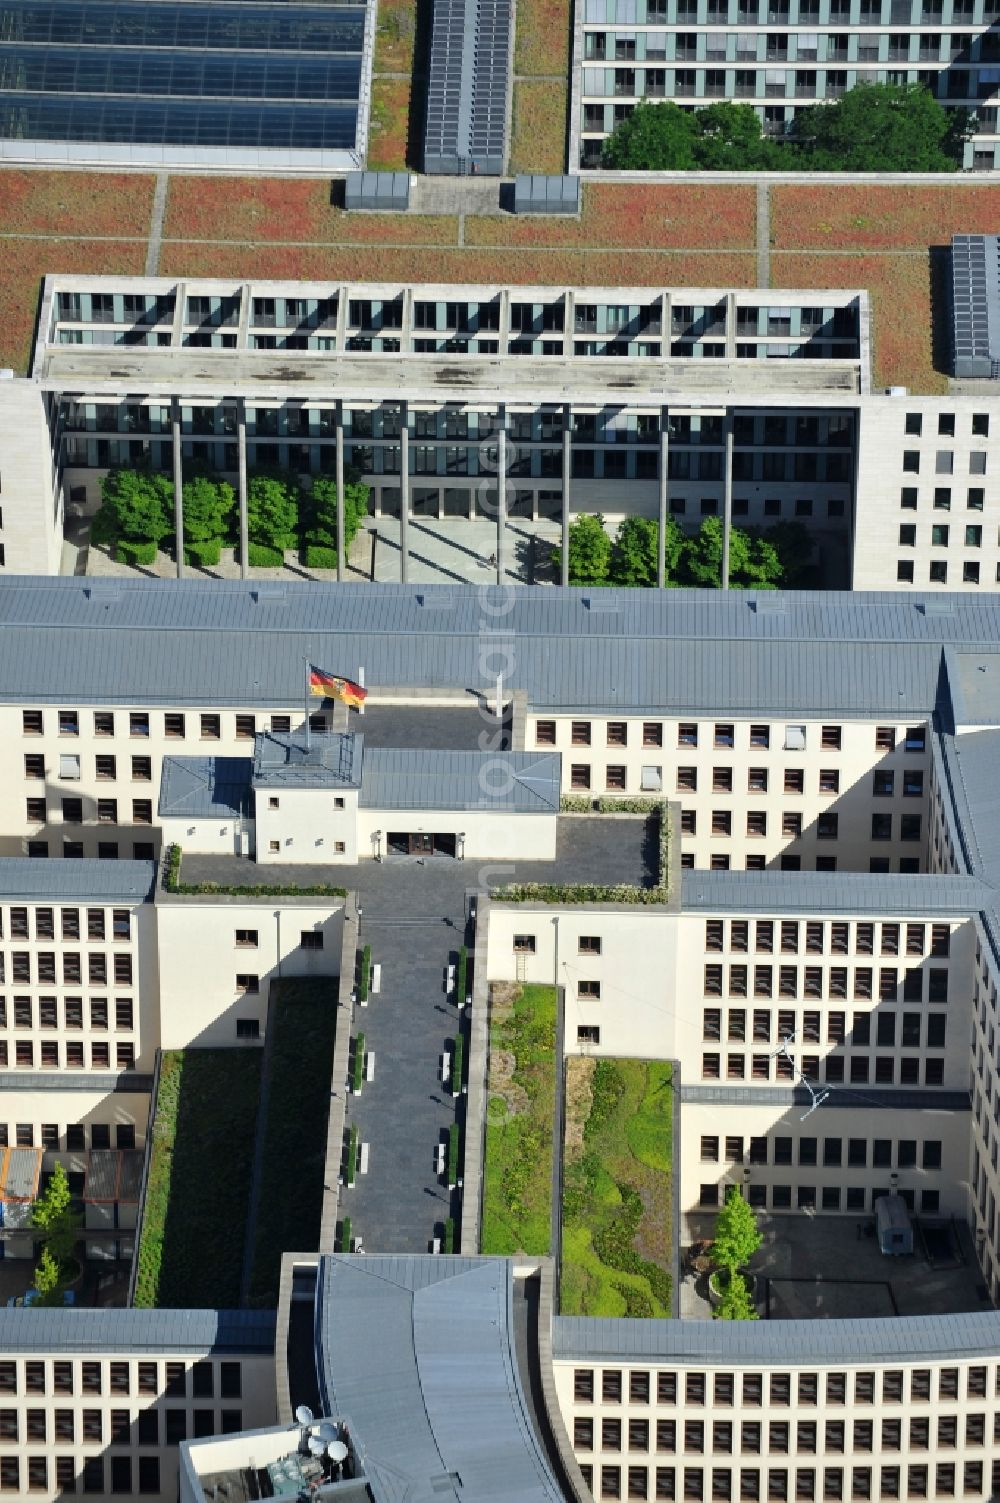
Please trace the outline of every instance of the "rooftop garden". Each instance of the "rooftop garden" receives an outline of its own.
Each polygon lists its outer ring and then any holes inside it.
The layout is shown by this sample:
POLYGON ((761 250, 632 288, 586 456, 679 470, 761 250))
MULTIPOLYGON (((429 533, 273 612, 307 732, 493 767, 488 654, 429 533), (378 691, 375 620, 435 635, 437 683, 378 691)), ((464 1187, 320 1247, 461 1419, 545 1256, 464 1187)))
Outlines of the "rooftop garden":
POLYGON ((152 1127, 152 1147, 142 1217, 135 1302, 138 1307, 187 1308, 233 1308, 239 1305, 242 1258, 251 1182, 262 1053, 258 1048, 189 1049, 163 1052, 152 1127))
POLYGON ((284 1251, 313 1251, 319 1248, 331 1078, 337 1014, 338 984, 336 978, 298 978, 273 983, 269 1025, 273 1032, 253 1247, 250 1299, 254 1305, 276 1305, 281 1257, 284 1251))
POLYGON ((592 883, 514 883, 497 888, 492 895, 496 901, 514 903, 568 904, 601 903, 650 905, 666 903, 670 897, 670 831, 669 804, 665 799, 656 803, 656 812, 646 817, 656 821, 659 867, 656 883, 649 886, 638 886, 624 883, 612 886, 592 883))
POLYGON ((567 1060, 560 1313, 594 1316, 665 1317, 671 1316, 672 1069, 670 1062, 574 1057, 567 1060))
POLYGON ((164 891, 183 896, 220 894, 248 897, 302 896, 346 897, 346 888, 325 884, 301 885, 290 886, 273 884, 230 885, 209 881, 189 884, 181 881, 182 849, 174 843, 167 849, 163 880, 164 891))
POLYGON ((481 1252, 502 1255, 549 1253, 551 1243, 553 1148, 553 1120, 555 1097, 557 993, 553 986, 499 983, 491 987, 490 1008, 489 1067, 481 1252))

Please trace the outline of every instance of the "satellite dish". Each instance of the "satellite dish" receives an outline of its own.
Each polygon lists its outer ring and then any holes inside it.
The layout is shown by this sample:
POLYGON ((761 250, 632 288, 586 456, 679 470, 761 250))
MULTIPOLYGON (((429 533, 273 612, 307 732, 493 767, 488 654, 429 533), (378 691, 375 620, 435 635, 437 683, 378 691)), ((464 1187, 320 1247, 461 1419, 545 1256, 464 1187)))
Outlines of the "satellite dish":
POLYGON ((317 1457, 323 1455, 326 1449, 325 1443, 317 1436, 310 1436, 308 1443, 308 1447, 311 1454, 317 1457))
POLYGON ((336 1464, 342 1463, 348 1457, 348 1448, 344 1442, 340 1440, 335 1440, 328 1445, 327 1452, 328 1457, 336 1464))
POLYGON ((314 1417, 312 1410, 307 1405, 299 1405, 295 1412, 295 1417, 297 1422, 302 1425, 312 1424, 314 1417))
POLYGON ((324 1421, 319 1427, 317 1433, 319 1437, 324 1443, 328 1443, 337 1439, 338 1434, 336 1426, 328 1421, 324 1421))

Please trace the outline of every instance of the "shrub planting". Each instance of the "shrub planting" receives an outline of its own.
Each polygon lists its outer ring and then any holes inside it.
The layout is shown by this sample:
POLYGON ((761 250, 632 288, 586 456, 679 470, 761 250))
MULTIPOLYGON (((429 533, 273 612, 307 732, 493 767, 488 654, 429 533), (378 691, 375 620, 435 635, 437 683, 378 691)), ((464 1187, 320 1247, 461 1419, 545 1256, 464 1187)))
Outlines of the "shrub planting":
POLYGON ((352 1078, 352 1089, 355 1094, 360 1094, 363 1088, 365 1060, 365 1036, 364 1032, 358 1032, 355 1040, 352 1078))
POLYGON ((444 1224, 444 1229, 443 1250, 445 1254, 453 1254, 455 1250, 455 1222, 453 1218, 447 1218, 444 1224))
POLYGON ((451 1081, 453 1096, 459 1096, 462 1090, 464 1062, 464 1039, 460 1033, 454 1040, 451 1081))
POLYGON ((114 555, 117 562, 134 566, 139 565, 150 565, 155 563, 159 549, 156 541, 142 542, 120 538, 116 543, 114 549, 114 555))
POLYGON ((357 995, 359 1002, 367 1001, 369 994, 371 967, 371 945, 365 945, 362 952, 360 971, 357 988, 357 995))
POLYGON ((201 542, 185 542, 185 562, 196 567, 208 567, 217 566, 221 559, 222 543, 220 539, 211 539, 201 542))
POLYGON ((458 1123, 452 1123, 449 1127, 449 1134, 447 1160, 447 1174, 449 1188, 453 1188, 457 1185, 459 1173, 460 1128, 458 1123))
POLYGON ((352 1225, 350 1217, 344 1217, 341 1223, 341 1231, 339 1249, 342 1253, 347 1253, 351 1252, 352 1234, 352 1225))
POLYGON ((464 1003, 467 992, 468 964, 468 948, 463 944, 459 949, 456 971, 456 996, 458 1002, 464 1003))
POLYGON ((345 1173, 345 1184, 352 1187, 356 1179, 358 1154, 359 1133, 356 1125, 352 1125, 349 1130, 346 1168, 345 1173))

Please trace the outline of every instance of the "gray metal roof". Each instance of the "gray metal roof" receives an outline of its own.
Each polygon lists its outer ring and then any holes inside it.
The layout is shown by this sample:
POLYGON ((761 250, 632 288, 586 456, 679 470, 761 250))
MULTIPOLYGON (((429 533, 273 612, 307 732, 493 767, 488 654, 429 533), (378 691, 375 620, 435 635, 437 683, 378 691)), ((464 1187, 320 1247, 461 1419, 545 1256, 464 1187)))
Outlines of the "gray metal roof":
POLYGON ((264 1356, 274 1351, 276 1312, 257 1310, 157 1310, 100 1308, 44 1309, 35 1307, 12 1309, 0 1307, 0 1349, 7 1355, 15 1352, 94 1353, 153 1354, 184 1353, 258 1353, 264 1356))
POLYGON ((30 1201, 34 1200, 37 1195, 42 1156, 41 1149, 29 1147, 14 1147, 5 1151, 3 1183, 0 1187, 0 1199, 30 1201))
MULTIPOLYGON (((764 915, 790 913, 854 914, 888 918, 938 915, 971 916, 993 897, 988 886, 977 878, 942 874, 874 874, 840 871, 832 873, 808 871, 782 872, 711 871, 698 869, 682 871, 681 904, 683 911, 731 911, 764 915)), ((997 854, 1000 861, 1000 818, 997 822, 997 854)), ((996 804, 1000 815, 1000 795, 996 804)))
MULTIPOLYGON (((972 1108, 968 1092, 929 1089, 909 1090, 897 1088, 864 1087, 860 1089, 838 1084, 829 1087, 825 1105, 858 1110, 861 1105, 872 1109, 968 1112, 972 1108)), ((781 1107, 810 1107, 814 1099, 805 1087, 753 1086, 720 1083, 716 1084, 682 1084, 680 1088, 681 1101, 704 1104, 746 1105, 771 1105, 781 1107)))
POLYGON ((154 863, 147 861, 85 859, 42 859, 6 857, 0 859, 0 900, 43 901, 88 900, 92 903, 103 901, 142 902, 150 895, 155 873, 154 863))
POLYGON ((363 664, 368 686, 464 689, 472 696, 493 690, 495 678, 483 670, 483 641, 507 649, 510 665, 504 688, 524 690, 530 706, 705 714, 890 715, 894 723, 925 716, 935 707, 943 643, 995 655, 1000 651, 1000 596, 818 593, 757 596, 752 592, 557 589, 521 587, 290 584, 272 591, 239 581, 91 580, 68 578, 4 580, 0 587, 0 702, 75 706, 79 704, 288 706, 300 703, 303 659, 335 664, 347 673, 363 664))
POLYGON ((364 738, 356 733, 311 734, 308 747, 303 733, 284 733, 266 732, 256 736, 252 775, 253 787, 320 788, 356 788, 360 786, 364 738))
POLYGON ((427 79, 427 97, 424 142, 424 172, 431 173, 463 174, 468 172, 498 175, 505 169, 507 101, 513 7, 510 0, 434 0, 427 79))
POLYGON ((945 1357, 953 1361, 995 1355, 1000 1344, 1000 1312, 991 1311, 939 1316, 878 1318, 849 1320, 716 1322, 700 1320, 621 1319, 556 1316, 553 1323, 553 1355, 555 1360, 626 1362, 739 1366, 816 1367, 833 1362, 864 1365, 884 1360, 906 1362, 945 1357))
POLYGON ((252 758, 232 758, 204 756, 188 757, 166 756, 162 762, 158 809, 159 817, 214 817, 229 818, 249 811, 251 800, 250 784, 253 765, 252 758))
POLYGON ((493 812, 524 813, 558 813, 560 804, 560 755, 551 753, 448 751, 371 748, 364 755, 360 803, 365 807, 392 810, 444 809, 451 810, 488 809, 493 812))
POLYGON ((0 1072, 0 1095, 22 1092, 102 1092, 106 1094, 137 1095, 149 1095, 152 1088, 152 1076, 130 1070, 126 1072, 86 1071, 13 1070, 0 1072))
POLYGON ((317 1364, 323 1413, 350 1415, 353 1434, 363 1447, 366 1474, 378 1503, 440 1503, 444 1499, 483 1503, 557 1503, 563 1496, 539 1447, 520 1386, 510 1314, 512 1264, 503 1259, 439 1256, 334 1256, 321 1259, 317 1289, 317 1364))

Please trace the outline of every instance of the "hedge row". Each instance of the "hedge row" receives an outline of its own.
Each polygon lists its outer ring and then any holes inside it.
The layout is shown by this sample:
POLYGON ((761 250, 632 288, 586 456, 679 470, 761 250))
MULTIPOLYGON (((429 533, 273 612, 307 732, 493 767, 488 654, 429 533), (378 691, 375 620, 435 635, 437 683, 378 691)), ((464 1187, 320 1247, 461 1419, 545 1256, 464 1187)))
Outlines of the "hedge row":
POLYGON ((444 1224, 444 1233, 443 1250, 445 1254, 453 1254, 455 1250, 455 1234, 456 1230, 454 1218, 447 1218, 444 1224))
POLYGON ((449 1188, 457 1185, 459 1174, 460 1125, 456 1122, 449 1125, 449 1135, 447 1161, 447 1174, 449 1188))
POLYGON ((463 1005, 467 994, 468 954, 467 947, 463 944, 459 950, 456 974, 456 1000, 463 1005))
POLYGON ((273 884, 240 885, 209 882, 187 884, 180 882, 180 874, 182 853, 179 845, 173 844, 168 848, 163 883, 165 891, 180 895, 207 895, 216 894, 246 897, 311 896, 338 897, 343 898, 347 896, 347 889, 326 884, 298 885, 293 886, 273 884))
POLYGON ((669 806, 666 801, 656 801, 653 807, 659 810, 659 871, 656 885, 648 888, 625 884, 606 886, 595 884, 547 884, 533 883, 511 884, 494 889, 491 895, 495 901, 517 903, 536 902, 548 904, 573 904, 602 903, 646 905, 661 904, 668 901, 670 895, 669 872, 669 853, 670 835, 669 806))
POLYGON ((662 802, 659 798, 638 796, 621 798, 606 796, 592 798, 582 795, 563 795, 560 800, 560 812, 567 813, 652 814, 662 807, 662 802))
POLYGON ((355 1041, 352 1074, 352 1089, 355 1094, 360 1094, 362 1090, 364 1079, 366 1041, 364 1032, 358 1032, 355 1041))
POLYGON ((348 1141, 347 1160, 345 1172, 345 1184, 353 1187, 356 1177, 358 1153, 359 1132, 356 1125, 352 1125, 349 1130, 348 1141))
POLYGON ((362 1003, 368 1001, 370 984, 371 966, 371 945, 365 945, 362 952, 361 966, 357 989, 357 1000, 362 1003))
POLYGON ((340 1251, 346 1253, 351 1253, 352 1229, 351 1217, 344 1217, 341 1223, 340 1251))
POLYGON ((461 1095, 464 1065, 464 1038, 460 1032, 454 1040, 454 1048, 452 1064, 452 1080, 453 1096, 461 1095))

